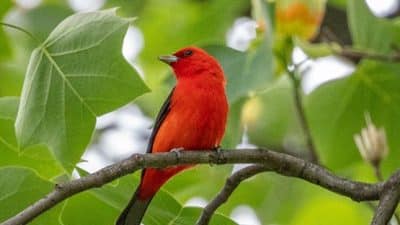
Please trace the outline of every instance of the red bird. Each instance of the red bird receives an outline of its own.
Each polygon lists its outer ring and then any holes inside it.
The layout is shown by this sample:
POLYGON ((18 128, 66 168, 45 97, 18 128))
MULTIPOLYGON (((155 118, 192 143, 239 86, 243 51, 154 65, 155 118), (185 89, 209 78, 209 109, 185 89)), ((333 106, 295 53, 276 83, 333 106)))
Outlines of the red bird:
MULTIPOLYGON (((225 90, 225 86, 226 82, 222 68, 216 59, 211 56, 201 49, 196 47, 188 47, 180 50, 172 55, 159 57, 160 60, 170 65, 174 72, 177 82, 170 94, 161 108, 156 120, 155 126, 151 135, 147 150, 148 153, 167 152, 179 148, 186 150, 211 149, 218 147, 224 134, 228 110, 228 105, 225 90)), ((178 166, 161 169, 152 168, 144 169, 141 176, 141 182, 129 203, 117 220, 117 225, 140 225, 145 212, 149 204, 156 193, 165 182, 174 175, 190 166, 178 166)))

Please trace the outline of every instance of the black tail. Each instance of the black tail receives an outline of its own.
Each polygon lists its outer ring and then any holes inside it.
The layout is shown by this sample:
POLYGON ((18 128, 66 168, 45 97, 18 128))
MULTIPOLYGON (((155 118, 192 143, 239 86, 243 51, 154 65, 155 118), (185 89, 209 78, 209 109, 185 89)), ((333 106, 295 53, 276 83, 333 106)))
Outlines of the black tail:
POLYGON ((116 225, 140 225, 146 210, 151 202, 152 198, 145 200, 139 200, 138 197, 139 187, 134 194, 132 198, 117 220, 116 225))

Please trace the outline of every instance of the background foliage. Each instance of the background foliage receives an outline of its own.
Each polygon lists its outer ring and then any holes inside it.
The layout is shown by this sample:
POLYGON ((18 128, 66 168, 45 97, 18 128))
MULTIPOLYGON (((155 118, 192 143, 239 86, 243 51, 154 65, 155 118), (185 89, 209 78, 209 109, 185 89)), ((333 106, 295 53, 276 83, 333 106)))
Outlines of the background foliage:
MULTIPOLYGON (((194 44, 205 48, 222 62, 228 81, 227 92, 230 105, 227 133, 222 147, 234 147, 241 143, 244 129, 251 144, 271 148, 275 150, 306 154, 307 148, 293 101, 293 86, 285 72, 286 60, 290 61, 294 46, 298 44, 312 57, 332 55, 329 45, 322 43, 318 33, 326 7, 327 17, 333 7, 346 15, 351 41, 352 48, 377 53, 392 54, 400 43, 400 24, 397 18, 392 19, 376 18, 363 1, 284 0, 274 3, 261 0, 246 1, 158 0, 141 1, 113 0, 104 1, 103 11, 75 13, 65 0, 45 0, 35 8, 24 8, 10 0, 1 0, 0 15, 3 21, 20 26, 29 31, 35 38, 13 29, 0 26, 0 221, 7 219, 45 194, 58 182, 88 173, 76 166, 91 143, 96 142, 101 131, 94 132, 96 118, 127 104, 137 104, 148 117, 154 117, 174 82, 168 68, 155 60, 157 55, 173 52, 183 46, 194 44), (254 20, 256 35, 245 52, 226 47, 226 35, 238 17, 248 17, 254 20), (143 35, 144 45, 133 66, 124 59, 121 52, 124 36, 129 26, 135 26, 143 35)), ((357 180, 376 182, 371 168, 361 159, 352 137, 365 126, 364 113, 369 112, 375 125, 385 128, 390 152, 382 164, 385 177, 399 167, 400 141, 397 137, 400 95, 400 64, 362 59, 352 61, 354 72, 348 76, 327 82, 303 96, 306 113, 314 140, 323 165, 340 175, 357 180)), ((272 174, 263 174, 244 182, 213 219, 212 224, 221 225, 238 224, 229 217, 236 206, 245 205, 253 209, 261 224, 367 224, 373 214, 369 207, 297 180, 285 178, 272 174)), ((157 195, 145 217, 144 224, 194 224, 202 208, 184 205, 195 196, 209 200, 216 194, 232 171, 232 166, 199 166, 177 176, 157 195)), ((36 219, 32 224, 112 224, 134 190, 139 177, 135 173, 99 189, 89 191, 75 196, 36 219)), ((346 24, 342 24, 334 33, 346 32, 346 24)), ((331 71, 325 71, 317 76, 325 76, 331 71)))

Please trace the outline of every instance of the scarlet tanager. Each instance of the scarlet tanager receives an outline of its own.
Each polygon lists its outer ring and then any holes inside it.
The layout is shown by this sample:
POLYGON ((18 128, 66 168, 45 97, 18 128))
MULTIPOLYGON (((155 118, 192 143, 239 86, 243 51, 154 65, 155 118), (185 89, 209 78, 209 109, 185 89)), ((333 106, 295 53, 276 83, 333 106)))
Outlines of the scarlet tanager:
MULTIPOLYGON (((158 57, 160 60, 170 65, 174 72, 177 82, 175 86, 161 108, 156 120, 155 125, 148 144, 147 152, 152 153, 167 152, 179 148, 185 150, 213 149, 218 147, 224 134, 228 110, 228 105, 225 90, 226 83, 223 70, 218 61, 203 50, 196 47, 189 47, 181 49, 172 55, 158 57)), ((190 167, 192 165, 185 165, 161 169, 151 168, 143 169, 141 177, 141 181, 136 191, 127 206, 117 220, 117 225, 140 225, 145 212, 152 199, 156 193, 165 182, 174 175, 183 170, 190 167)))

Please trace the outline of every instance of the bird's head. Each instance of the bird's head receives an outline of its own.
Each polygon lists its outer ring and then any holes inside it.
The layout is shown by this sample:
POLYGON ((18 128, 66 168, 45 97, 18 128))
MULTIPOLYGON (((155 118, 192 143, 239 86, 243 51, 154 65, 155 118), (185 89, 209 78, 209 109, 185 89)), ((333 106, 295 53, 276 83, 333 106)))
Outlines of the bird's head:
POLYGON ((178 80, 189 78, 195 78, 207 76, 208 78, 212 78, 218 81, 225 82, 224 74, 222 68, 216 59, 205 51, 197 47, 190 46, 179 50, 171 55, 159 56, 160 60, 170 65, 173 69, 176 76, 178 80))

